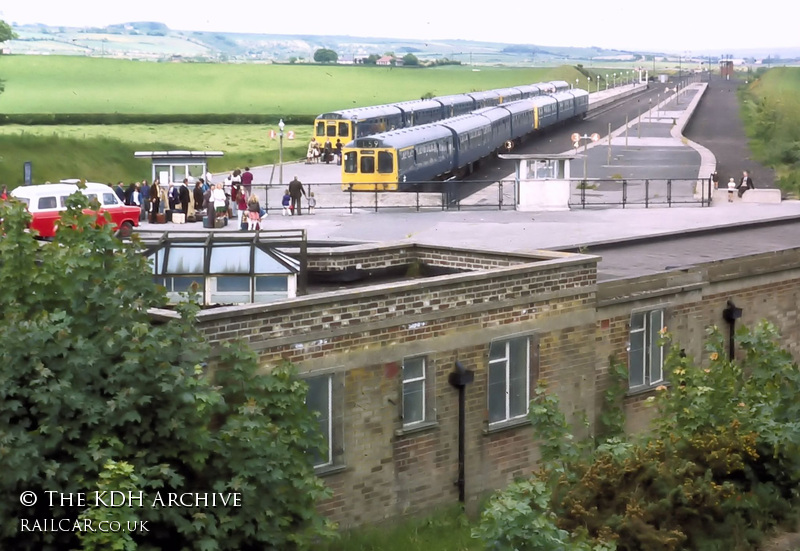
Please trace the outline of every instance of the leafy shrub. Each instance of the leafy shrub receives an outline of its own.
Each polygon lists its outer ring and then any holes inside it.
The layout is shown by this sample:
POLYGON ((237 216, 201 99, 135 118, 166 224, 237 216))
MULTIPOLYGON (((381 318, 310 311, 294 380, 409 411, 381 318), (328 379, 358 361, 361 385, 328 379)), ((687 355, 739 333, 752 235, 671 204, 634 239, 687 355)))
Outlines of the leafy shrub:
POLYGON ((705 358, 698 362, 682 356, 677 345, 671 349, 665 364, 666 381, 648 401, 658 410, 651 435, 626 439, 617 432, 594 447, 572 442, 564 416, 557 411, 557 399, 542 391, 535 396, 531 408, 534 428, 542 444, 542 469, 529 481, 518 482, 491 499, 475 534, 495 549, 601 549, 663 551, 729 549, 751 549, 774 524, 785 519, 798 500, 797 488, 800 481, 800 405, 795 397, 800 387, 800 371, 789 354, 778 346, 776 328, 765 321, 751 331, 741 327, 736 338, 743 352, 741 361, 726 360, 725 340, 715 326, 708 331, 705 358))

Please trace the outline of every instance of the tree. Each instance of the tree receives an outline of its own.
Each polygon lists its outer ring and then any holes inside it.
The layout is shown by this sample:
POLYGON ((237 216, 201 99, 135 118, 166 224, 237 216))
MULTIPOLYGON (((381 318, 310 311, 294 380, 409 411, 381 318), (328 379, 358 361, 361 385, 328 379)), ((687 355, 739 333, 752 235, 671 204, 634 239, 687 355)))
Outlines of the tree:
POLYGON ((0 43, 10 40, 18 38, 18 36, 8 24, 4 21, 0 19, 0 43))
POLYGON ((419 61, 417 57, 413 54, 411 53, 407 53, 409 54, 404 55, 402 59, 405 66, 415 66, 419 65, 419 61))
POLYGON ((313 58, 315 62, 322 63, 336 63, 338 60, 338 56, 336 52, 330 49, 322 48, 316 50, 313 58))
MULTIPOLYGON (((305 406, 306 387, 286 364, 261 373, 253 351, 237 345, 225 345, 212 369, 202 366, 210 351, 194 322, 197 307, 187 300, 172 320, 153 324, 148 310, 166 305, 164 289, 152 283, 152 270, 138 245, 119 242, 108 225, 99 226, 94 216, 82 213, 89 200, 79 194, 70 197, 54 242, 40 247, 25 230, 30 218, 21 204, 0 206, 0 252, 0 310, 4 314, 0 326, 0 488, 4 495, 17 495, 17 499, 0 502, 0 549, 78 549, 76 532, 20 530, 20 520, 69 519, 145 521, 148 529, 131 534, 128 543, 150 549, 294 549, 330 530, 315 508, 316 500, 328 494, 314 474, 308 451, 321 447, 316 418, 305 406), (94 490, 144 491, 143 503, 109 511, 94 507, 94 490), (168 507, 170 493, 219 497, 216 508, 190 497, 186 507, 168 507), (86 503, 62 502, 57 496, 85 494, 86 503), (28 491, 38 499, 26 507, 18 497, 28 491)), ((96 537, 82 542, 90 548, 107 548, 96 537)))
POLYGON ((364 64, 367 65, 376 65, 377 60, 381 57, 376 54, 371 54, 364 60, 364 64))

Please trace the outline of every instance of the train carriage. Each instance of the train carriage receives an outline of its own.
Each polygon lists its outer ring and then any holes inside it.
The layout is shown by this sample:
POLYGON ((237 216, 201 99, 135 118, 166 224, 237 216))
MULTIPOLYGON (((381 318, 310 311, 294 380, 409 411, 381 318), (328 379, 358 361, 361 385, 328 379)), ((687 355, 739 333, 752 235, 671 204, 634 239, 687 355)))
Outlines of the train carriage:
POLYGON ((443 119, 451 118, 470 113, 476 108, 474 98, 465 94, 456 95, 440 96, 433 98, 433 100, 441 104, 444 116, 443 119))
POLYGON ((575 116, 584 116, 588 113, 589 101, 589 92, 578 88, 569 91, 575 99, 575 116))
POLYGON ((559 92, 551 95, 555 100, 556 98, 558 108, 557 121, 560 122, 570 119, 575 115, 575 98, 570 92, 564 91, 566 92, 559 92))
POLYGON ((535 121, 534 104, 529 100, 519 100, 521 101, 505 104, 499 107, 508 111, 510 115, 510 122, 511 126, 510 133, 510 139, 516 141, 534 131, 535 127, 535 121))
POLYGON ((551 92, 560 92, 570 90, 571 86, 568 82, 564 81, 551 81, 545 84, 551 85, 551 92))
POLYGON ((358 139, 346 145, 343 151, 342 186, 344 190, 363 191, 383 190, 388 191, 397 191, 401 182, 420 182, 432 179, 431 175, 448 173, 454 169, 455 150, 452 130, 437 124, 433 124, 394 131, 358 139))
POLYGON ((515 87, 520 91, 522 95, 522 99, 540 96, 543 92, 539 84, 531 84, 529 85, 524 85, 515 87))
POLYGON ((356 108, 321 114, 316 118, 314 135, 317 141, 322 143, 329 138, 332 142, 337 138, 346 143, 356 138, 403 127, 403 112, 400 108, 393 105, 376 106, 356 108))
POLYGON ((413 100, 415 101, 400 102, 393 105, 401 109, 403 113, 403 122, 400 127, 405 128, 433 123, 448 118, 441 103, 433 100, 413 100))
POLYGON ((478 109, 472 113, 482 115, 490 119, 492 128, 493 143, 495 144, 494 149, 498 149, 511 140, 511 115, 508 110, 501 107, 489 107, 491 108, 478 109))
POLYGON ((455 170, 463 170, 468 173, 472 171, 472 167, 481 159, 491 154, 495 148, 491 122, 488 118, 482 115, 470 114, 443 121, 439 123, 453 132, 455 143, 455 155, 454 164, 455 170))
POLYGON ((534 107, 534 126, 536 130, 546 128, 555 124, 558 122, 558 109, 557 100, 550 96, 544 95, 530 99, 534 107))
POLYGON ((476 92, 470 92, 466 94, 474 99, 475 103, 474 109, 477 109, 499 105, 500 101, 499 94, 494 90, 488 90, 490 91, 476 92))
POLYGON ((512 102, 517 101, 523 98, 522 93, 519 89, 515 88, 505 88, 503 89, 498 89, 494 90, 498 95, 499 100, 499 104, 511 103, 512 102))

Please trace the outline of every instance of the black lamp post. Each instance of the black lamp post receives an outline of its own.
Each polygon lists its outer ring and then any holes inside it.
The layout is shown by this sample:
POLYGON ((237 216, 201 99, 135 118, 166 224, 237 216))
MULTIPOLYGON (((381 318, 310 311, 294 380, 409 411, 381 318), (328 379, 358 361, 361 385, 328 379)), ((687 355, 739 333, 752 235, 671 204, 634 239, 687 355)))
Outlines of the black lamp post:
POLYGON ((458 389, 459 395, 459 417, 458 440, 458 478, 456 482, 459 492, 459 502, 463 504, 465 501, 465 391, 466 385, 471 384, 474 380, 474 371, 465 369, 459 361, 455 361, 455 371, 450 373, 448 379, 449 384, 458 389))
POLYGON ((734 357, 734 342, 735 326, 736 320, 742 318, 742 309, 735 306, 732 300, 728 298, 727 303, 727 307, 722 311, 723 318, 729 325, 729 361, 733 361, 734 357))

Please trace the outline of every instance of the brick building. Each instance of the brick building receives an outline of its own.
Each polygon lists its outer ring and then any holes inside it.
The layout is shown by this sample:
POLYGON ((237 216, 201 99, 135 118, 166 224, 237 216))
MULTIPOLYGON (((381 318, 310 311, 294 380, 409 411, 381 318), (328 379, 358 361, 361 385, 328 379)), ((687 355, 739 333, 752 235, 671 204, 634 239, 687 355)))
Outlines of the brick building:
MULTIPOLYGON (((564 411, 573 422, 585 417, 593 427, 605 387, 610 355, 629 363, 631 384, 627 407, 630 430, 642 429, 650 412, 643 412, 640 405, 661 379, 663 354, 653 337, 665 324, 691 355, 700 356, 706 326, 723 323, 721 312, 729 298, 743 308, 745 324, 768 317, 787 335, 798 335, 798 279, 800 275, 800 249, 714 262, 632 278, 598 280, 598 255, 540 251, 528 255, 405 244, 344 246, 308 252, 310 295, 268 304, 224 307, 201 312, 198 323, 213 344, 240 337, 257 351, 266 369, 285 359, 295 363, 310 385, 309 405, 321 412, 320 427, 330 445, 327 455, 314 458, 317 469, 335 495, 321 506, 326 514, 346 527, 457 502, 458 392, 447 383, 456 361, 475 372, 474 383, 466 387, 466 503, 474 506, 483 495, 536 468, 538 448, 526 416, 532 389, 542 382, 559 395, 564 411)), ((800 341, 787 339, 794 353, 800 341)))

